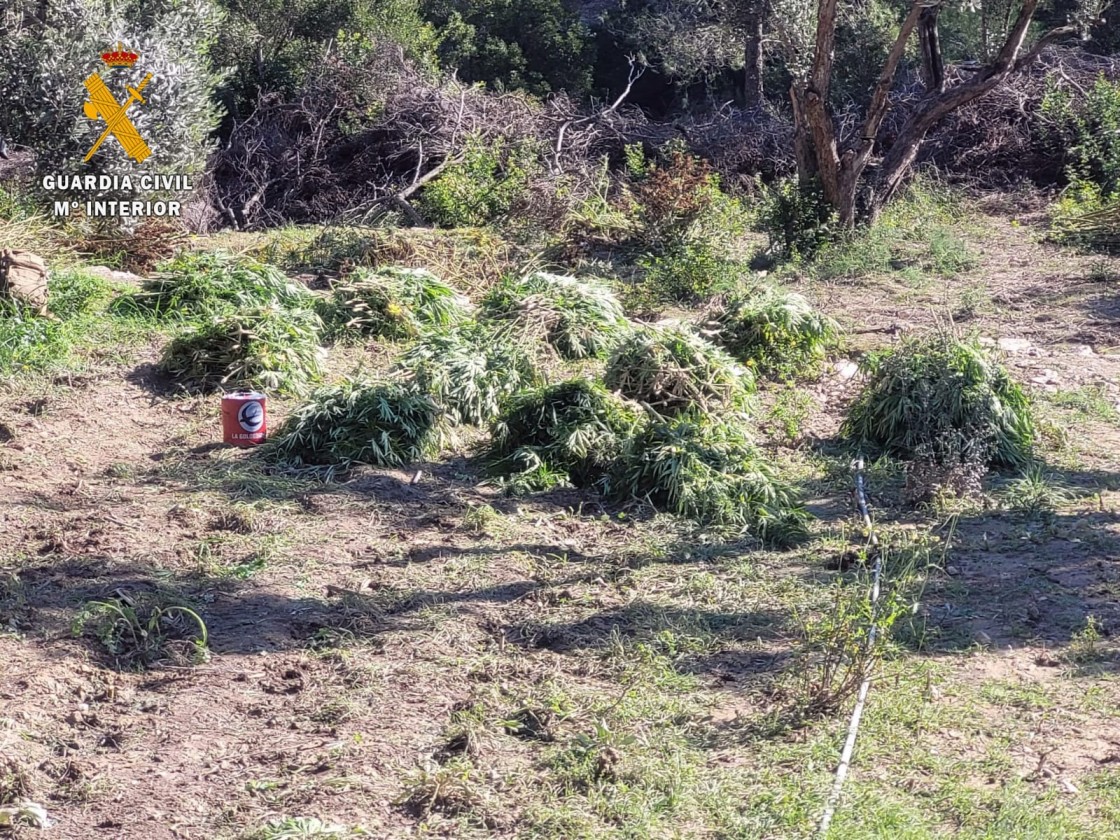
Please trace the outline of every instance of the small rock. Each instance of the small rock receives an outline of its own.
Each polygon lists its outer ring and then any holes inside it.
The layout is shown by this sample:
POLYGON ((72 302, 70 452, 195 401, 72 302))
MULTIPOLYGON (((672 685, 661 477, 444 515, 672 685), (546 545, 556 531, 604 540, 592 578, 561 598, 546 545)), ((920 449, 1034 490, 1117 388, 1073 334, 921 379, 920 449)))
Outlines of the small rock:
POLYGON ((841 360, 835 363, 835 369, 838 378, 845 381, 852 379, 857 374, 859 369, 858 364, 850 360, 841 360))
POLYGON ((993 641, 989 634, 983 631, 978 631, 974 634, 973 638, 976 643, 986 647, 990 647, 993 641))
POLYGON ((1032 383, 1040 385, 1057 385, 1061 383, 1057 373, 1050 369, 1043 369, 1037 376, 1030 378, 1032 383))
POLYGON ((1067 778, 1060 778, 1059 784, 1063 792, 1070 794, 1075 794, 1079 792, 1078 787, 1071 781, 1067 778))
POLYGON ((956 576, 960 574, 959 568, 954 565, 948 565, 945 570, 947 575, 952 576, 956 576))
POLYGON ((1031 342, 1026 339, 1005 337, 999 339, 997 343, 999 348, 1005 352, 1014 354, 1028 351, 1031 347, 1031 342))
POLYGON ((1095 356, 1096 354, 1094 350, 1091 346, 1086 345, 1080 345, 1076 350, 1077 355, 1084 356, 1095 356))

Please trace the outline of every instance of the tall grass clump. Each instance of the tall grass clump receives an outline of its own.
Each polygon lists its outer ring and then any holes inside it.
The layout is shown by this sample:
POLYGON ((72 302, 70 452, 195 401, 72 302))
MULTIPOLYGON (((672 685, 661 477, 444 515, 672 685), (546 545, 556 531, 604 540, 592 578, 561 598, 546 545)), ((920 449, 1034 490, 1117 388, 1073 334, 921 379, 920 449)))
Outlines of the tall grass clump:
POLYGON ((803 295, 774 288, 763 288, 753 292, 730 295, 716 302, 707 314, 707 327, 713 342, 724 348, 739 360, 768 377, 788 379, 811 373, 825 357, 828 348, 837 340, 838 326, 833 320, 816 311, 803 295))
POLYGON ((139 292, 124 296, 115 304, 114 310, 121 314, 135 313, 159 318, 190 317, 215 314, 227 310, 277 305, 288 308, 302 309, 311 308, 315 301, 314 295, 302 285, 293 282, 278 268, 246 258, 222 253, 184 253, 162 265, 157 273, 143 284, 139 292))
POLYGON ((724 406, 743 406, 754 387, 754 375, 725 352, 678 323, 640 327, 619 343, 609 358, 604 380, 607 387, 627 397, 646 404, 660 414, 671 415, 693 408, 708 410, 724 406))
POLYGON ((507 488, 517 491, 544 489, 566 482, 578 487, 597 487, 605 489, 609 475, 627 440, 640 425, 642 417, 640 410, 607 390, 600 384, 584 379, 577 379, 529 391, 514 397, 492 429, 492 443, 488 454, 490 472, 504 477, 507 488))
POLYGON ((448 330, 426 331, 403 355, 396 368, 420 391, 430 395, 445 413, 448 422, 453 425, 482 425, 490 422, 498 416, 506 400, 526 387, 536 384, 539 376, 532 358, 523 347, 481 324, 471 322, 448 330))
POLYGON ((290 467, 320 466, 347 469, 356 464, 397 467, 413 462, 431 454, 437 444, 440 413, 432 399, 400 384, 346 380, 340 384, 317 389, 307 403, 290 415, 262 451, 266 457, 290 467))
POLYGON ((0 374, 12 374, 46 369, 56 364, 68 355, 71 345, 66 329, 61 322, 40 316, 32 309, 14 301, 0 299, 0 374))
POLYGON ((926 460, 936 463, 973 462, 987 466, 1022 468, 1031 461, 1035 432, 1027 396, 1008 374, 978 343, 943 333, 908 340, 893 350, 869 356, 862 365, 870 380, 851 407, 840 432, 856 445, 902 457, 926 460))
POLYGON ((601 284, 546 272, 536 272, 523 277, 508 277, 488 295, 483 304, 486 314, 494 318, 507 319, 526 337, 543 339, 563 357, 569 360, 603 356, 617 340, 628 325, 621 305, 612 291, 601 284))
POLYGON ((321 321, 314 312, 304 309, 287 310, 276 304, 217 315, 189 327, 169 343, 160 362, 160 368, 186 390, 204 393, 229 388, 248 386, 298 395, 303 393, 322 376, 320 339, 321 321))
POLYGON ((64 320, 69 320, 102 308, 112 298, 114 291, 113 286, 103 279, 78 269, 68 269, 52 274, 49 284, 49 298, 48 307, 51 313, 64 320))
POLYGON ((375 270, 359 269, 335 287, 329 309, 337 333, 376 336, 391 339, 403 339, 417 336, 423 327, 447 327, 466 320, 470 315, 472 306, 469 299, 426 269, 389 267, 375 270))
POLYGON ((754 445, 742 423, 734 419, 721 419, 696 411, 650 424, 628 441, 614 489, 615 496, 646 501, 658 508, 709 525, 731 527, 752 532, 768 542, 782 546, 795 542, 804 534, 807 515, 798 505, 792 491, 754 445))

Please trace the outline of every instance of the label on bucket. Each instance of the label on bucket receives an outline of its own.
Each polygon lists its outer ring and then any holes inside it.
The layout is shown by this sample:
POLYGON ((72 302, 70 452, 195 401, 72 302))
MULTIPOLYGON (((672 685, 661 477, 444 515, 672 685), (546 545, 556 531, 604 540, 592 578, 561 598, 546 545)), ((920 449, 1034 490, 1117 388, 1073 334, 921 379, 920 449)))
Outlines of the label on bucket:
POLYGON ((264 423, 264 409, 260 402, 254 400, 242 404, 238 412, 237 420, 240 426, 247 432, 254 433, 259 431, 262 427, 264 423))

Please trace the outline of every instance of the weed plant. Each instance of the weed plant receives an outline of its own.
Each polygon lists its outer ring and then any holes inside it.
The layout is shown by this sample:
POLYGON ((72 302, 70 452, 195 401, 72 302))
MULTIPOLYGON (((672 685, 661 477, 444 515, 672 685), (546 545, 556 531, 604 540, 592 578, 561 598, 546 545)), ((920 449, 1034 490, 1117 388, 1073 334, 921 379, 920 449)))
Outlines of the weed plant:
POLYGON ((600 284, 545 272, 537 272, 521 277, 508 277, 488 294, 483 303, 484 313, 491 318, 508 320, 523 338, 545 341, 566 359, 579 359, 603 356, 616 342, 628 325, 621 305, 611 290, 600 284))
POLYGON ((1027 397, 1002 366, 995 362, 978 343, 940 332, 926 337, 911 339, 892 350, 869 356, 861 366, 870 379, 851 407, 841 429, 842 435, 858 446, 905 458, 922 457, 937 463, 976 461, 990 466, 1021 468, 1030 461, 1036 433, 1027 397))
POLYGON ((168 661, 178 664, 194 664, 205 659, 207 648, 207 629, 200 615, 189 607, 155 594, 143 593, 135 595, 120 594, 117 598, 87 603, 71 627, 75 636, 87 635, 96 638, 121 669, 134 670, 147 668, 159 662, 168 661))
POLYGON ((307 403, 288 416, 271 440, 262 449, 263 455, 288 467, 323 466, 345 470, 356 464, 397 467, 411 463, 431 454, 437 446, 439 412, 432 399, 396 383, 377 383, 348 380, 338 384, 316 390, 307 403))
POLYGON ((641 423, 641 412, 600 385, 587 380, 577 379, 527 392, 516 396, 492 429, 492 443, 488 454, 490 472, 505 477, 506 487, 519 492, 548 488, 564 481, 579 487, 605 487, 612 469, 626 442, 641 423))
POLYGON ((754 376, 725 352, 682 325, 671 323, 637 328, 615 348, 607 364, 604 381, 608 388, 647 405, 659 414, 671 415, 690 409, 712 410, 721 407, 743 407, 754 388, 754 376))
POLYGON ((466 320, 470 316, 471 304, 466 297, 425 269, 407 268, 384 268, 376 270, 359 269, 335 287, 326 319, 339 335, 367 335, 394 339, 415 338, 424 327, 448 327, 466 320))
POLYGON ((246 258, 220 253, 184 253, 163 265, 153 277, 144 283, 140 292, 123 296, 114 304, 114 311, 120 314, 141 314, 163 319, 210 316, 233 309, 255 308, 273 305, 296 309, 306 309, 314 306, 315 296, 303 286, 292 282, 278 268, 246 258))
POLYGON ((787 380, 815 372, 830 346, 836 342, 839 327, 833 320, 817 312, 801 294, 778 289, 765 287, 752 292, 733 294, 717 302, 708 312, 706 328, 711 331, 712 340, 748 366, 771 378, 787 380))
POLYGON ((776 470, 762 457, 739 418, 723 419, 700 413, 691 413, 652 423, 629 440, 621 460, 614 490, 617 497, 644 500, 661 509, 706 524, 748 530, 771 544, 788 545, 804 536, 807 515, 797 503, 791 488, 780 479, 776 470))
POLYGON ((247 386, 296 395, 303 394, 322 376, 320 338, 322 323, 317 314, 307 309, 289 310, 273 305, 218 315, 189 327, 169 343, 160 362, 160 369, 186 390, 202 393, 247 386))
POLYGON ((523 346, 483 324, 469 323, 446 330, 424 332, 399 360, 396 370, 420 391, 431 395, 451 425, 481 425, 491 422, 499 415, 506 400, 526 387, 537 384, 539 377, 534 361, 523 346))

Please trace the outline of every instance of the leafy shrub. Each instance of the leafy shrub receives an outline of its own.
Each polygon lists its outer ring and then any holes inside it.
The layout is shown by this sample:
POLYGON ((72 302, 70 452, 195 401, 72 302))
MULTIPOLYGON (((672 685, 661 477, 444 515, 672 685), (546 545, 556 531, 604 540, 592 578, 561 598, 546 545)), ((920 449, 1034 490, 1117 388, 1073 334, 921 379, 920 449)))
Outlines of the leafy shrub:
POLYGON ((197 612, 185 605, 152 593, 141 593, 134 595, 120 594, 116 599, 87 602, 72 627, 74 635, 93 635, 113 658, 119 668, 142 669, 163 661, 169 661, 179 664, 194 664, 205 659, 207 651, 207 628, 197 612))
POLYGON ((425 16, 437 24, 442 40, 440 54, 445 67, 456 70, 462 79, 508 90, 521 89, 541 97, 553 91, 565 90, 577 96, 588 93, 592 84, 594 37, 575 10, 559 0, 424 0, 425 16))
POLYGON ((758 451, 741 423, 692 412, 651 424, 628 441, 614 493, 620 497, 647 500, 659 508, 704 524, 749 529, 765 540, 781 545, 793 542, 803 534, 806 515, 796 504, 792 493, 758 451))
POLYGON ((506 399, 537 381, 538 375, 533 361, 522 347, 480 324, 468 323, 448 330, 425 332, 402 356, 397 367, 421 392, 432 396, 451 424, 478 425, 488 423, 497 417, 506 399))
POLYGON ((329 313, 342 333, 354 332, 394 339, 417 336, 423 327, 447 327, 464 320, 470 315, 471 303, 466 297, 425 269, 407 268, 384 268, 376 270, 360 269, 335 287, 329 313))
POLYGON ((708 410, 721 406, 742 406, 754 387, 753 375, 725 352, 681 325, 671 324, 644 326, 635 330, 616 347, 608 361, 604 380, 607 387, 635 400, 645 403, 660 414, 670 415, 692 408, 708 410))
POLYGON ((418 460, 431 453, 435 444, 439 410, 430 398, 398 384, 349 381, 316 390, 308 402, 290 415, 262 450, 266 456, 289 466, 320 465, 347 468, 355 464, 399 467, 418 460))
POLYGON ((718 177, 712 171, 709 164, 677 145, 670 145, 665 151, 666 162, 660 164, 642 165, 634 152, 630 152, 627 160, 629 171, 639 175, 634 187, 634 193, 641 230, 639 235, 644 246, 654 248, 679 245, 687 239, 693 226, 712 206, 720 191, 718 177))
POLYGON ((1057 157, 1066 162, 1066 172, 1072 181, 1084 181, 1097 185, 1106 195, 1120 192, 1120 83, 1107 80, 1102 74, 1083 95, 1076 96, 1068 90, 1050 82, 1043 97, 1038 116, 1043 140, 1057 157))
POLYGON ((708 299, 715 294, 733 289, 741 280, 745 272, 741 264, 717 253, 709 242, 700 241, 683 243, 659 253, 643 256, 637 263, 644 273, 641 290, 650 303, 671 302, 694 302, 708 299))
POLYGON ((224 310, 275 305, 292 308, 310 308, 315 303, 314 295, 304 287, 289 280, 285 274, 275 267, 246 258, 220 253, 185 253, 163 265, 155 275, 144 283, 141 292, 121 298, 114 306, 114 310, 123 314, 134 312, 164 318, 212 315, 224 310))
POLYGON ((476 137, 467 142, 461 160, 450 165, 439 177, 424 188, 419 202, 422 210, 434 224, 444 227, 480 226, 495 221, 508 214, 516 201, 525 193, 530 176, 537 166, 532 149, 523 144, 510 149, 502 139, 487 143, 476 137))
POLYGON ((734 294, 718 302, 708 313, 708 328, 712 330, 711 339, 738 359, 768 376, 790 378, 809 371, 823 359, 829 345, 835 341, 838 327, 833 320, 815 311, 809 302, 800 294, 772 288, 763 288, 747 294, 734 294))
POLYGON ((322 375, 319 339, 322 322, 311 310, 286 310, 274 305, 219 315, 189 328, 170 342, 161 359, 160 368, 188 390, 206 392, 235 387, 248 386, 300 395, 322 375))
POLYGON ((941 333, 907 341, 895 349, 868 357, 862 366, 870 379, 850 409, 841 431, 843 436, 861 446, 868 446, 896 456, 921 458, 940 463, 975 461, 987 465, 1022 467, 1030 461, 1035 434, 1027 397, 1002 366, 992 360, 978 344, 941 333))
POLYGON ((635 409, 599 385, 587 380, 577 379, 520 394, 512 400, 492 429, 493 438, 489 453, 491 472, 511 478, 510 485, 517 489, 544 489, 565 478, 577 487, 604 486, 625 441, 639 425, 640 415, 635 409))
POLYGON ((771 249, 788 258, 811 257, 837 234, 835 213, 824 197, 819 184, 805 185, 794 179, 786 179, 764 190, 758 220, 759 228, 769 236, 771 249))
POLYGON ((602 356, 613 344, 627 324, 621 304, 608 288, 595 283, 543 272, 517 278, 508 277, 489 293, 483 304, 485 313, 492 317, 509 319, 525 337, 543 338, 565 358, 576 359, 602 356))

